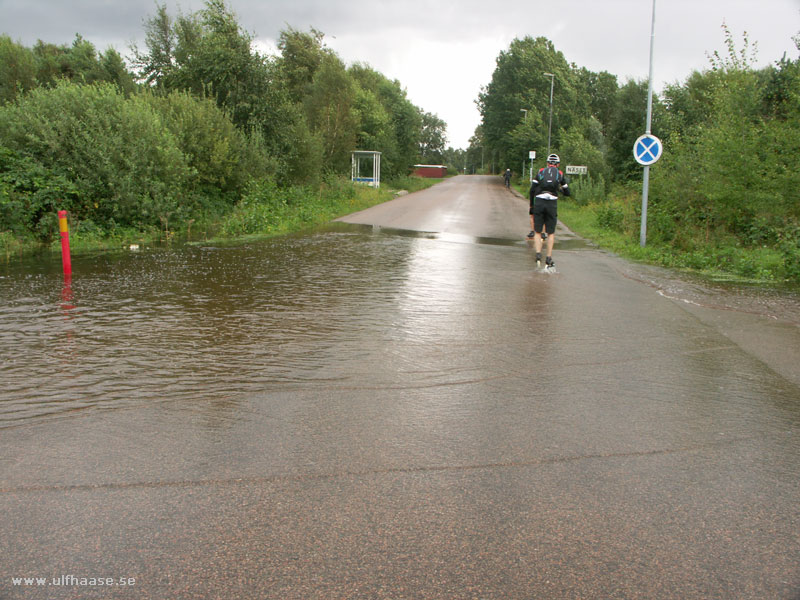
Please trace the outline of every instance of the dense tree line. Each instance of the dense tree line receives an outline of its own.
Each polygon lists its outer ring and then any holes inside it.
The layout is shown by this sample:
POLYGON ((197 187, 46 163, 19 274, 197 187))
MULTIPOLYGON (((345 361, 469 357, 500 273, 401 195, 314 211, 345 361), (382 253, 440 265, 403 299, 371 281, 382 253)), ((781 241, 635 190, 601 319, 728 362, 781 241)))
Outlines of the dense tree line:
MULTIPOLYGON (((595 178, 604 180, 625 178, 634 172, 636 164, 632 156, 633 141, 644 132, 647 83, 631 81, 619 86, 616 76, 606 72, 595 73, 569 62, 548 38, 525 38, 512 41, 509 49, 500 53, 491 81, 484 87, 477 101, 482 118, 482 122, 471 142, 472 163, 482 160, 483 167, 498 172, 508 167, 516 171, 531 150, 537 151, 537 164, 542 164, 549 151, 564 154, 572 164, 586 165, 595 178), (551 120, 550 89, 554 94, 551 120)), ((656 134, 663 114, 663 106, 656 97, 653 129, 656 134)))
POLYGON ((349 175, 351 150, 359 149, 382 151, 382 179, 404 176, 416 162, 440 160, 444 149, 445 122, 413 105, 401 85, 364 64, 347 65, 325 45, 322 32, 287 29, 280 34, 279 56, 261 56, 224 0, 208 0, 201 11, 171 16, 162 4, 145 23, 145 48, 134 48, 130 68, 113 48, 99 55, 92 44, 78 36, 70 47, 40 42, 28 49, 5 35, 0 36, 0 234, 33 235, 46 241, 55 234, 54 212, 65 207, 85 230, 111 231, 119 227, 165 227, 184 224, 198 214, 224 214, 247 194, 258 181, 273 181, 278 187, 295 185, 320 186, 328 177, 349 175))
MULTIPOLYGON (((684 82, 668 86, 653 102, 652 132, 664 141, 664 157, 652 167, 647 239, 690 256, 690 267, 725 267, 726 262, 743 261, 749 263, 736 270, 757 275, 765 262, 772 262, 766 271, 778 277, 800 279, 800 171, 796 168, 800 149, 800 58, 783 57, 767 68, 756 69, 746 35, 739 50, 725 25, 726 51, 711 54, 709 69, 692 73, 684 82)), ((633 237, 639 233, 642 168, 633 160, 633 143, 646 129, 647 81, 618 82, 616 76, 606 72, 594 73, 569 62, 545 37, 515 39, 498 57, 496 69, 477 101, 483 119, 466 153, 465 168, 470 172, 483 168, 495 173, 508 167, 518 173, 529 150, 536 150, 538 167, 547 155, 551 78, 544 73, 552 74, 555 94, 552 110, 551 150, 560 154, 566 164, 588 165, 590 176, 579 182, 578 202, 598 204, 601 223, 633 237)), ((794 40, 800 51, 800 35, 794 40)))
MULTIPOLYGON (((351 149, 380 150, 384 180, 404 176, 416 162, 449 164, 452 172, 498 172, 508 167, 518 173, 530 150, 537 150, 536 168, 542 164, 549 148, 570 164, 587 165, 590 175, 578 181, 578 202, 596 205, 600 224, 630 236, 638 235, 641 168, 632 157, 632 143, 645 129, 647 81, 620 81, 610 72, 595 73, 568 61, 546 37, 517 39, 497 57, 495 72, 476 100, 482 119, 467 149, 445 148, 445 122, 410 103, 401 85, 364 64, 347 65, 327 46, 321 31, 281 31, 277 56, 262 56, 223 0, 208 0, 201 11, 173 16, 161 5, 145 23, 145 49, 134 48, 130 66, 113 48, 101 53, 79 35, 69 47, 39 42, 29 49, 0 34, 0 235, 33 236, 46 242, 56 234, 54 211, 66 207, 85 231, 109 232, 121 228, 181 228, 199 215, 226 215, 242 200, 264 197, 264 191, 302 185, 314 188, 348 172, 351 149)), ((666 143, 664 157, 651 171, 649 239, 696 258, 696 266, 744 260, 730 248, 741 246, 779 275, 800 279, 800 205, 796 159, 800 152, 800 57, 783 57, 767 68, 755 69, 747 39, 738 51, 727 28, 725 52, 712 54, 709 68, 670 86, 654 98, 652 131, 666 143)))

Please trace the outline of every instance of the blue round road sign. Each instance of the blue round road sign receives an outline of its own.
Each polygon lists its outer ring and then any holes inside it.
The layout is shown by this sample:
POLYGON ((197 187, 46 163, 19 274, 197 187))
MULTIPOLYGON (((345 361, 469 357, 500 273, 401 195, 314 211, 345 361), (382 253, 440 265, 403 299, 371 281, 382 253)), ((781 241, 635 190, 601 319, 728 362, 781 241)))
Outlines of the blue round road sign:
POLYGON ((660 157, 663 151, 663 145, 660 139, 650 134, 646 134, 639 137, 635 142, 633 150, 635 160, 640 164, 644 166, 648 166, 654 164, 660 157))

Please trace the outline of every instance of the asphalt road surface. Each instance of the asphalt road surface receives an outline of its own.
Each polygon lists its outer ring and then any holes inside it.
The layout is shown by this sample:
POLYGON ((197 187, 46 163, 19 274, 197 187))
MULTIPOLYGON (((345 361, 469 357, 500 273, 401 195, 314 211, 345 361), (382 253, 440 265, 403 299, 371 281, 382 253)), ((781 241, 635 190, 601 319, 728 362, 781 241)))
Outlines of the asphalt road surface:
MULTIPOLYGON (((0 429, 0 598, 441 598, 800 599, 800 335, 791 311, 771 315, 687 288, 664 286, 649 271, 594 248, 559 225, 555 253, 557 273, 537 272, 528 242, 527 202, 503 187, 500 177, 462 176, 343 219, 333 228, 282 244, 191 252, 203 259, 232 256, 240 267, 215 298, 208 283, 182 284, 166 299, 141 302, 144 323, 102 334, 99 313, 86 293, 69 307, 73 345, 127 343, 107 364, 95 358, 98 375, 83 386, 94 395, 77 403, 80 387, 60 397, 42 372, 18 360, 8 361, 10 378, 0 402, 22 406, 0 429), (27 374, 36 378, 48 398, 18 398, 27 374), (130 370, 149 360, 140 381, 130 386, 130 370), (190 333, 211 321, 207 339, 190 333), (57 400, 70 410, 47 412, 57 400), (187 323, 185 335, 170 334, 187 323)), ((32 333, 40 311, 19 309, 34 292, 4 302, 18 307, 0 317, 0 338, 46 352, 48 335, 32 333), (15 333, 2 328, 16 318, 15 333)), ((130 263, 168 269, 175 255, 142 254, 130 263)), ((117 280, 112 266, 92 277, 98 295, 117 280)), ((111 314, 109 329, 133 312, 129 303, 111 314)), ((52 359, 55 371, 71 357, 52 359)), ((198 278, 215 279, 212 266, 198 278)))

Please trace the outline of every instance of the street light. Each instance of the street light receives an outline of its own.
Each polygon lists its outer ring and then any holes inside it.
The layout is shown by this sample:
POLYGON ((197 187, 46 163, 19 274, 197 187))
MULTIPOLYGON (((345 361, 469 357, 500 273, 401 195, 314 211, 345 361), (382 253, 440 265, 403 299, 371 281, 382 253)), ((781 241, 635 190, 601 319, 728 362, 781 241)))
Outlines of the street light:
POLYGON ((542 73, 546 76, 551 77, 550 103, 549 128, 548 126, 548 147, 547 151, 548 157, 550 153, 551 139, 552 120, 553 102, 553 94, 554 78, 554 74, 550 73, 542 73))
MULTIPOLYGON (((527 117, 528 109, 520 109, 520 111, 524 113, 524 119, 522 120, 527 121, 527 117)), ((523 158, 522 167, 522 174, 524 177, 525 169, 525 161, 523 158)))

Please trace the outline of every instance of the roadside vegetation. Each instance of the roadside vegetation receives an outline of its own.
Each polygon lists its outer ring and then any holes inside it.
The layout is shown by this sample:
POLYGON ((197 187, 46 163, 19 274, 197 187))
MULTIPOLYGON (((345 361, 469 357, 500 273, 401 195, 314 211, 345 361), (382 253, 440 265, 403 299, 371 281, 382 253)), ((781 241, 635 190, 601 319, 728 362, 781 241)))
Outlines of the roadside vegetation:
POLYGON ((466 149, 446 148, 446 123, 410 102, 402 85, 362 63, 347 65, 329 48, 321 31, 283 30, 275 57, 258 53, 252 35, 243 30, 225 0, 207 0, 202 11, 171 16, 162 4, 144 24, 146 48, 132 48, 126 62, 114 49, 99 52, 79 35, 69 47, 41 42, 28 48, 0 34, 0 258, 58 246, 57 210, 69 210, 72 248, 102 248, 143 241, 275 234, 307 227, 390 198, 394 191, 433 183, 408 176, 415 163, 448 164, 450 174, 515 172, 520 186, 527 179, 522 170, 542 167, 549 149, 562 156, 562 165, 586 165, 589 175, 575 178, 575 198, 562 204, 561 215, 577 232, 623 255, 668 266, 715 272, 758 281, 800 281, 800 56, 783 56, 766 68, 754 69, 755 53, 744 35, 740 49, 724 24, 725 50, 709 54, 709 67, 669 86, 654 98, 652 132, 664 141, 665 155, 651 168, 647 248, 638 248, 642 169, 632 158, 633 141, 645 130, 647 81, 620 81, 610 72, 592 72, 571 62, 545 37, 516 39, 497 58, 497 68, 477 99, 482 121, 466 149), (382 185, 378 191, 350 183, 350 152, 356 148, 381 151, 382 185), (550 84, 555 92, 550 128, 550 84), (529 150, 538 152, 531 166, 529 150))
MULTIPOLYGON (((727 49, 709 55, 709 68, 667 88, 654 98, 652 132, 665 143, 663 158, 650 169, 646 249, 639 247, 641 213, 642 169, 633 159, 633 142, 645 132, 647 81, 629 81, 619 86, 614 74, 590 72, 571 63, 545 38, 516 40, 499 56, 497 68, 479 100, 483 120, 465 160, 476 171, 500 172, 507 167, 519 174, 528 150, 538 150, 534 170, 542 166, 547 155, 550 79, 541 73, 554 73, 555 95, 551 149, 562 157, 562 168, 568 165, 588 166, 589 176, 574 176, 574 198, 560 204, 559 216, 578 233, 624 256, 654 263, 756 281, 788 281, 800 284, 800 170, 796 169, 800 148, 800 58, 783 56, 767 69, 753 69, 755 54, 744 35, 741 49, 723 24, 727 49)), ((527 176, 519 177, 520 191, 527 194, 527 176)), ((800 35, 794 43, 800 49, 800 35)))
POLYGON ((93 45, 78 36, 70 47, 41 43, 29 49, 0 34, 0 256, 10 257, 33 249, 57 247, 57 210, 68 210, 73 249, 110 247, 136 241, 227 235, 273 234, 305 227, 392 198, 392 190, 413 190, 433 183, 408 176, 416 162, 441 162, 445 122, 410 103, 402 86, 363 64, 346 65, 324 43, 324 35, 314 30, 305 33, 288 28, 280 34, 278 56, 262 56, 223 0, 208 0, 203 11, 172 17, 162 5, 145 24, 147 49, 132 48, 132 71, 113 48, 99 55, 93 45), (350 152, 355 149, 380 150, 382 187, 377 190, 350 183, 350 152))

